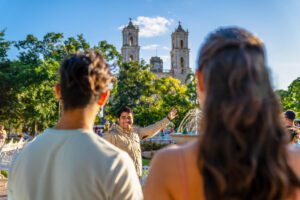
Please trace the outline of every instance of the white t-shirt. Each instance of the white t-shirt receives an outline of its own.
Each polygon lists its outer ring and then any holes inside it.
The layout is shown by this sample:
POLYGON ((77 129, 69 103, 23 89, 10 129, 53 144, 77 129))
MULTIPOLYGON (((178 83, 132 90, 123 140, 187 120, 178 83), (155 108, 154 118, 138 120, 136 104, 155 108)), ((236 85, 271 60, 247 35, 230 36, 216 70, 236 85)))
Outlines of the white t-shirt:
POLYGON ((109 143, 92 132, 84 131, 80 129, 76 130, 64 130, 48 129, 25 147, 18 156, 13 165, 9 174, 8 195, 8 200, 95 200, 130 200, 136 200, 143 199, 142 191, 133 163, 128 154, 120 150, 109 143))

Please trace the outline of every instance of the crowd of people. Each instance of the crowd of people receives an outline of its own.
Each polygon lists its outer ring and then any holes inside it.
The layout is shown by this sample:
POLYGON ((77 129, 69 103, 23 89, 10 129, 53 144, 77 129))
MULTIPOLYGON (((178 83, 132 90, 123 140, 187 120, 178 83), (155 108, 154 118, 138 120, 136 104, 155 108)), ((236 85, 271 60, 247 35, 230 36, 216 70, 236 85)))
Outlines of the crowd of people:
POLYGON ((62 115, 55 126, 46 130, 23 149, 14 162, 9 174, 8 191, 8 198, 12 200, 54 200, 99 199, 136 200, 143 199, 160 200, 169 199, 182 200, 205 199, 209 200, 224 199, 248 199, 267 200, 300 199, 300 147, 290 143, 298 141, 298 134, 292 133, 289 138, 287 128, 297 131, 293 121, 295 117, 290 110, 284 113, 287 129, 282 118, 282 111, 271 85, 266 62, 265 48, 260 39, 245 29, 233 27, 219 29, 211 33, 200 50, 196 72, 197 82, 197 95, 204 114, 199 125, 202 134, 200 140, 181 146, 172 146, 158 152, 151 163, 150 172, 143 191, 139 181, 141 174, 141 156, 140 141, 155 135, 176 117, 177 109, 172 109, 164 119, 148 127, 142 128, 133 125, 134 114, 129 107, 121 108, 117 117, 119 122, 107 131, 102 138, 93 133, 94 120, 100 108, 104 106, 109 96, 109 85, 113 78, 103 57, 98 53, 91 50, 70 55, 60 64, 60 79, 55 88, 57 98, 63 107, 62 115))

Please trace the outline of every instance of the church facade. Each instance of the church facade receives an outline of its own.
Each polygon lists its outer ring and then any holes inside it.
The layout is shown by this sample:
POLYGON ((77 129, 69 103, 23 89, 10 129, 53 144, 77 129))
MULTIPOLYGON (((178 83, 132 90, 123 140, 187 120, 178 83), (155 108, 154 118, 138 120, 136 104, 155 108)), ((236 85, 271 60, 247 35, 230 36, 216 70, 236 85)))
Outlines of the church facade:
MULTIPOLYGON (((179 25, 171 35, 171 42, 172 48, 170 53, 171 67, 170 71, 163 68, 163 61, 160 57, 156 56, 155 57, 151 57, 150 61, 150 65, 152 65, 151 71, 156 74, 156 76, 160 78, 162 77, 171 76, 178 79, 183 83, 185 83, 187 75, 191 73, 192 71, 189 65, 189 54, 190 50, 188 47, 188 36, 189 32, 186 30, 184 30, 179 21, 179 25)), ((129 62, 131 61, 136 62, 140 62, 139 30, 138 26, 133 25, 132 21, 130 20, 128 25, 123 28, 122 32, 123 40, 123 44, 121 50, 122 55, 123 59, 123 62, 129 62)))

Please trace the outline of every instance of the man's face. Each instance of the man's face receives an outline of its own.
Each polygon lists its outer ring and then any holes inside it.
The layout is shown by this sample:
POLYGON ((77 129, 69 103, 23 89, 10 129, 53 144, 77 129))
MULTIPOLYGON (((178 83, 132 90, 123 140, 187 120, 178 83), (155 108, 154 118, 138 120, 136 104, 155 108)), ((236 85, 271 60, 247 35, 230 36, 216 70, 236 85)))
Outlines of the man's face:
POLYGON ((132 113, 124 112, 122 112, 120 117, 119 118, 119 126, 123 128, 123 129, 130 130, 132 128, 133 124, 133 117, 132 113))
POLYGON ((293 126, 294 125, 292 120, 288 119, 289 118, 284 117, 285 126, 293 126))

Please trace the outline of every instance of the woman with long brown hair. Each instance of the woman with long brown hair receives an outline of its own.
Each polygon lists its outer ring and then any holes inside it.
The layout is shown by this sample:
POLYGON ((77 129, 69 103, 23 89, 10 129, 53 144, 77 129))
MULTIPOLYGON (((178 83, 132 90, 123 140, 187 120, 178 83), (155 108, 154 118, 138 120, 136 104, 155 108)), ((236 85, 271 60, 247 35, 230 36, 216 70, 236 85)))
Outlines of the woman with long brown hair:
POLYGON ((299 150, 287 145, 288 141, 287 135, 280 119, 281 109, 270 82, 266 61, 264 46, 260 39, 244 29, 238 28, 222 28, 210 34, 200 51, 196 73, 197 81, 197 90, 204 117, 201 121, 201 133, 199 141, 178 147, 173 147, 163 150, 157 154, 151 164, 150 173, 144 190, 146 199, 205 199, 209 200, 230 199, 246 199, 267 200, 296 199, 300 197, 297 193, 300 183, 298 178, 300 174, 300 163, 299 150))

